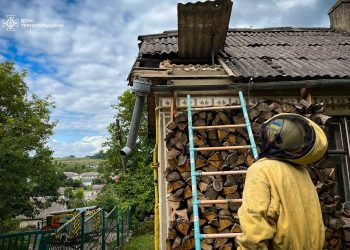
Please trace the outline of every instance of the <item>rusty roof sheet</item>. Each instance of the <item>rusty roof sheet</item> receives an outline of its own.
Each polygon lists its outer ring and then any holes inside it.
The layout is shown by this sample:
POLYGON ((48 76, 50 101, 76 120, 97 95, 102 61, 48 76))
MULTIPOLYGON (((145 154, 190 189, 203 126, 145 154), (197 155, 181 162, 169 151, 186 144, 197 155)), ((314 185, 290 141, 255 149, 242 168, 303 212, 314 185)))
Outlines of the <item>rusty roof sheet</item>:
POLYGON ((179 3, 178 6, 178 24, 179 40, 178 42, 179 58, 211 58, 213 50, 214 55, 223 48, 226 35, 228 28, 231 12, 232 4, 231 0, 216 0, 214 1, 209 1, 183 4, 179 3))
MULTIPOLYGON (((276 78, 280 79, 287 78, 299 79, 326 78, 350 78, 350 34, 338 33, 325 28, 270 28, 268 29, 230 29, 227 34, 223 51, 219 55, 231 69, 237 78, 247 78, 252 77, 266 79, 276 78)), ((138 37, 141 41, 140 48, 140 54, 145 55, 171 55, 177 57, 178 50, 177 35, 176 30, 157 35, 145 36, 138 37)))

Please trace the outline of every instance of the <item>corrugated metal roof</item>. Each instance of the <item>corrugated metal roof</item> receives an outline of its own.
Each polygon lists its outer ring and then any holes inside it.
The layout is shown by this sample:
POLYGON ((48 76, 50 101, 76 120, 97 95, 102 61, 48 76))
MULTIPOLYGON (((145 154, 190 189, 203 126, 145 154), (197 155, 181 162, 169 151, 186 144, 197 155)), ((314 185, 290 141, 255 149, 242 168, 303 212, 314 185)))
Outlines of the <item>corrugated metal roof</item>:
MULTIPOLYGON (((230 29, 227 34, 223 51, 219 55, 227 64, 231 69, 237 78, 250 78, 250 77, 266 79, 277 78, 281 79, 286 78, 301 79, 324 78, 350 78, 350 34, 340 33, 334 32, 329 29, 321 28, 270 28, 257 30, 251 29, 230 29)), ((140 37, 141 41, 140 48, 140 54, 157 55, 178 54, 177 39, 177 34, 173 31, 166 37, 161 35, 145 36, 140 37)))
POLYGON ((231 0, 215 0, 217 1, 195 2, 197 3, 178 4, 178 22, 179 40, 178 42, 179 58, 211 58, 213 52, 215 56, 219 50, 223 48, 224 43, 229 23, 231 12, 232 4, 231 0))

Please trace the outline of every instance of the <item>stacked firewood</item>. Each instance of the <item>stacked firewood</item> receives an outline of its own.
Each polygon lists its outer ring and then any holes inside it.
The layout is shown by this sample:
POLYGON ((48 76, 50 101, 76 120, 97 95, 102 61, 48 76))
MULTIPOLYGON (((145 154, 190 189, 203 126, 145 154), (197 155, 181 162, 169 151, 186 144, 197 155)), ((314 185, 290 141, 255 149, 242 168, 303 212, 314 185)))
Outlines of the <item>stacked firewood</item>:
MULTIPOLYGON (((168 196, 169 218, 169 224, 167 242, 167 249, 194 249, 194 242, 191 183, 187 120, 187 111, 178 115, 167 125, 168 133, 165 139, 168 152, 168 166, 166 170, 166 176, 168 196)), ((324 218, 324 222, 327 227, 326 236, 326 249, 341 249, 343 233, 342 228, 344 222, 340 219, 341 199, 336 193, 335 174, 335 166, 325 156, 320 162, 307 167, 319 195, 324 218)), ((329 117, 322 114, 324 105, 311 104, 304 101, 297 104, 266 100, 249 109, 249 114, 255 139, 259 152, 261 148, 261 143, 259 135, 261 124, 276 114, 283 113, 299 113, 313 120, 324 128, 329 121, 329 117)), ((205 205, 199 207, 201 233, 209 234, 224 233, 234 233, 241 232, 237 212, 240 204, 234 203, 227 204, 205 205)), ((214 151, 197 151, 195 155, 196 170, 205 172, 233 170, 246 170, 255 160, 247 149, 238 150, 214 151)), ((198 198, 207 200, 224 199, 241 199, 243 191, 245 175, 230 175, 228 176, 201 176, 197 177, 198 198)), ((220 128, 222 129, 194 130, 194 147, 210 147, 244 145, 250 145, 249 138, 246 128, 220 128)), ((209 126, 235 124, 245 124, 244 118, 241 110, 224 109, 215 111, 202 111, 192 114, 193 126, 209 126)), ((203 239, 201 243, 202 249, 235 249, 234 239, 226 238, 218 239, 203 239)))
POLYGON ((345 221, 344 232, 343 243, 344 249, 350 249, 350 202, 348 201, 344 203, 344 206, 342 210, 343 218, 345 221))

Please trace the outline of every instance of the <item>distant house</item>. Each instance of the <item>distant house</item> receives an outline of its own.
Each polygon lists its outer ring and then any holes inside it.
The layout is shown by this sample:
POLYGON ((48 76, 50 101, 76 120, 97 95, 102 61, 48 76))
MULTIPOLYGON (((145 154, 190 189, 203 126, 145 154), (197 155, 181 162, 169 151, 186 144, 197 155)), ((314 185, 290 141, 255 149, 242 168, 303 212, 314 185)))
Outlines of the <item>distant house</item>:
POLYGON ((59 195, 64 195, 64 192, 66 188, 64 187, 59 187, 57 191, 59 195))
POLYGON ((104 185, 92 185, 92 191, 84 191, 84 198, 82 198, 86 201, 88 201, 96 199, 98 194, 102 190, 103 186, 104 185))
POLYGON ((97 195, 98 194, 93 191, 84 191, 84 195, 83 199, 84 201, 88 201, 96 199, 97 195))
POLYGON ((120 175, 116 175, 112 174, 114 175, 110 175, 110 177, 113 181, 118 182, 119 182, 120 178, 120 175))
POLYGON ((89 162, 88 165, 89 168, 97 168, 98 167, 98 163, 94 162, 89 162))
POLYGON ((82 173, 80 176, 81 181, 82 181, 84 186, 91 186, 94 179, 98 179, 99 177, 99 173, 97 172, 84 172, 86 173, 82 173))
MULTIPOLYGON (((20 221, 20 228, 35 228, 38 226, 38 222, 42 222, 48 216, 53 212, 60 211, 68 209, 66 203, 65 201, 64 203, 64 197, 61 196, 59 199, 61 201, 57 202, 53 202, 49 208, 40 211, 40 213, 32 218, 26 217, 22 215, 16 217, 17 220, 20 221)), ((40 197, 39 200, 44 200, 45 198, 40 197)))
POLYGON ((80 178, 79 174, 78 174, 74 172, 62 172, 66 175, 67 179, 77 180, 81 179, 80 178))
POLYGON ((104 185, 100 184, 98 185, 94 185, 92 186, 92 190, 98 193, 101 191, 104 185))

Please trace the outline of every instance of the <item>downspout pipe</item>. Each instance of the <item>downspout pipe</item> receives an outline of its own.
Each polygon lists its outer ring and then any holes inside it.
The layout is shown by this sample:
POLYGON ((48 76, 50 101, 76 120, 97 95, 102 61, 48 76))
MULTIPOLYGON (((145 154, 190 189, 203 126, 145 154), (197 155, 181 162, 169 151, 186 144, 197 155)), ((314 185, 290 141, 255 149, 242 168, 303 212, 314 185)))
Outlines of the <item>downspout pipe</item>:
POLYGON ((146 97, 150 92, 151 86, 151 84, 147 79, 143 78, 134 79, 132 91, 134 92, 136 96, 136 100, 133 112, 130 128, 126 145, 123 149, 120 150, 121 155, 125 157, 130 155, 133 152, 137 137, 137 134, 140 123, 142 112, 146 97))

